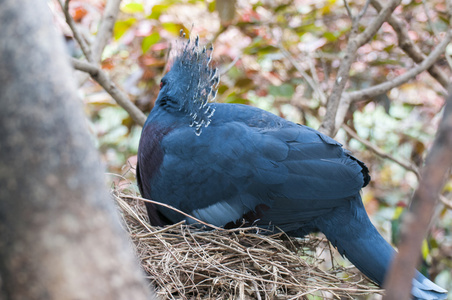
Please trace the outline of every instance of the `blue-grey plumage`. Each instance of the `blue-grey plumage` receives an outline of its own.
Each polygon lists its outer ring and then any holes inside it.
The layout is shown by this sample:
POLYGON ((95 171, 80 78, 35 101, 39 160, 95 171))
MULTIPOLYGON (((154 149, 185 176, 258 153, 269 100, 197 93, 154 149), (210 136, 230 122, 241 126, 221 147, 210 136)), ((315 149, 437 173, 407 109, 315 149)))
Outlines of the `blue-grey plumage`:
MULTIPOLYGON (((215 97, 219 79, 218 71, 211 66, 211 51, 199 47, 199 41, 197 37, 177 49, 171 69, 164 77, 156 103, 144 126, 138 151, 137 179, 143 197, 166 203, 213 225, 228 227, 254 224, 262 227, 275 226, 295 236, 302 236, 315 231, 322 231, 335 247, 368 277, 381 286, 395 251, 381 236, 370 221, 362 203, 360 191, 371 180, 366 166, 343 148, 341 144, 311 128, 293 123, 260 109, 244 105, 211 103, 211 99, 215 97)), ((446 299, 446 291, 419 274, 413 281, 412 296, 422 299, 446 299)), ((146 203, 152 225, 162 225, 190 219, 170 209, 146 203)))

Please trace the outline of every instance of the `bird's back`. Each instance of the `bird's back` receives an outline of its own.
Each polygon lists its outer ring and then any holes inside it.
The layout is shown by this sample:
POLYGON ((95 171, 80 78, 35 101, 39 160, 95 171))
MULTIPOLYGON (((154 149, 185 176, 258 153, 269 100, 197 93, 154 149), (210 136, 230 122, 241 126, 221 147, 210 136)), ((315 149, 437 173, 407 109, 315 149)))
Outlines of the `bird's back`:
MULTIPOLYGON (((149 181, 141 183, 141 188, 145 196, 164 202, 216 225, 223 226, 231 222, 240 223, 243 216, 259 208, 259 224, 270 223, 289 229, 300 226, 346 202, 348 197, 355 195, 369 180, 368 170, 363 164, 351 156, 334 140, 312 129, 285 120, 268 112, 247 106, 230 104, 211 104, 215 110, 215 117, 210 124, 198 137, 189 126, 177 126, 173 123, 163 126, 165 114, 160 114, 145 126, 140 144, 139 169, 149 181)), ((162 208, 158 208, 173 222, 181 220, 183 216, 162 208)))

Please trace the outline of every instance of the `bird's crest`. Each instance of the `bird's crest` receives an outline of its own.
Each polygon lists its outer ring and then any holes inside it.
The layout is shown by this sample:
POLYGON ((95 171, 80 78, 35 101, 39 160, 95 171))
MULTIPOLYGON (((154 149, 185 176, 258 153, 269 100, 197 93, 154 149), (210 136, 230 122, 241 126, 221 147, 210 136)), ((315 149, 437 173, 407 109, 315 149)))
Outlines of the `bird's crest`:
POLYGON ((199 46, 199 35, 194 39, 185 40, 185 33, 181 30, 181 36, 184 40, 182 44, 178 43, 172 53, 171 61, 172 63, 168 75, 171 79, 171 88, 176 90, 180 104, 179 110, 183 111, 191 117, 191 121, 190 126, 195 128, 195 134, 200 135, 203 127, 209 126, 215 109, 207 104, 216 98, 220 75, 217 68, 212 68, 212 59, 213 45, 208 48, 199 46))

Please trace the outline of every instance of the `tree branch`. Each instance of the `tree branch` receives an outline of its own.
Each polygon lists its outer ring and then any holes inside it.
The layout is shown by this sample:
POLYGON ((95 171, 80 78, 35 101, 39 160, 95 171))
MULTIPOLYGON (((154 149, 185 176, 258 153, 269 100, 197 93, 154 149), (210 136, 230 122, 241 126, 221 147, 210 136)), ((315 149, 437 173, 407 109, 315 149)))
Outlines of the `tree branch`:
POLYGON ((352 101, 357 101, 367 99, 376 96, 380 94, 385 93, 395 87, 407 82, 414 77, 432 66, 444 52, 452 37, 451 31, 447 31, 446 35, 441 43, 437 45, 435 49, 418 65, 414 68, 390 81, 385 82, 371 87, 366 89, 361 90, 348 93, 352 101))
POLYGON ((129 99, 126 94, 119 89, 117 87, 103 70, 91 63, 72 58, 71 59, 71 63, 75 69, 89 73, 93 79, 101 85, 112 97, 120 106, 126 110, 135 122, 141 126, 143 126, 146 120, 146 117, 142 111, 135 106, 129 99))
MULTIPOLYGON (((407 24, 401 19, 393 15, 390 15, 387 21, 392 27, 396 33, 398 37, 398 44, 401 49, 417 63, 421 63, 427 57, 413 41, 409 37, 407 28, 407 24)), ((445 72, 440 69, 437 65, 432 65, 428 70, 431 76, 437 80, 446 90, 449 85, 449 79, 445 72)), ((371 3, 378 12, 382 9, 382 4, 377 0, 371 0, 371 3)))
POLYGON ((366 1, 362 9, 358 15, 357 18, 360 19, 363 17, 367 10, 370 3, 370 0, 366 0, 366 1))
POLYGON ((358 35, 357 39, 359 46, 361 46, 370 41, 371 38, 375 35, 378 30, 386 20, 393 12, 395 8, 399 5, 401 1, 397 0, 392 0, 381 10, 377 16, 363 32, 358 35))
POLYGON ((400 160, 385 152, 381 149, 375 145, 374 145, 370 142, 358 136, 358 134, 351 129, 351 128, 344 124, 342 124, 342 128, 353 138, 360 142, 370 150, 379 156, 390 160, 394 162, 404 168, 414 173, 418 178, 419 179, 420 177, 418 168, 412 164, 400 160))
POLYGON ((401 230, 401 242, 399 246, 399 252, 396 256, 385 280, 386 295, 384 299, 389 300, 410 299, 410 294, 412 282, 415 272, 415 268, 420 263, 421 244, 427 234, 429 225, 433 214, 438 195, 442 189, 452 161, 452 94, 449 94, 437 135, 435 139, 432 147, 427 156, 425 165, 421 172, 421 180, 417 189, 414 193, 410 210, 405 217, 401 230))
POLYGON ((434 24, 430 16, 429 10, 427 6, 427 4, 425 0, 422 0, 422 3, 426 17, 427 17, 427 21, 431 29, 434 34, 435 38, 436 37, 438 41, 439 39, 439 35, 435 25, 434 24))
POLYGON ((448 199, 444 196, 440 194, 439 196, 439 200, 450 210, 452 210, 452 201, 448 199))
POLYGON ((119 11, 119 7, 122 0, 108 0, 105 7, 103 16, 98 30, 96 39, 93 45, 92 50, 93 62, 100 62, 103 50, 107 44, 111 37, 114 27, 115 22, 119 11))
POLYGON ((327 104, 327 110, 323 121, 319 129, 323 133, 333 137, 336 133, 338 128, 336 125, 336 117, 339 105, 342 98, 341 96, 348 80, 351 66, 355 59, 358 48, 368 42, 376 33, 383 23, 399 4, 402 0, 391 0, 379 13, 377 16, 363 32, 359 34, 357 33, 359 22, 359 18, 353 18, 352 28, 344 57, 340 66, 337 77, 327 104))
POLYGON ((298 63, 284 47, 280 44, 278 47, 283 55, 287 58, 306 81, 309 85, 317 94, 321 102, 322 103, 326 103, 326 96, 323 91, 315 81, 313 78, 308 75, 298 63))
POLYGON ((349 18, 353 20, 353 15, 351 11, 350 7, 347 1, 348 0, 343 0, 344 5, 346 9, 347 13, 349 17, 349 18))
POLYGON ((93 59, 90 47, 88 46, 86 42, 81 35, 76 27, 75 23, 71 16, 69 12, 69 0, 66 0, 63 5, 63 0, 57 0, 60 5, 65 16, 67 24, 69 25, 76 41, 77 41, 81 48, 85 56, 88 61, 93 62, 93 59))

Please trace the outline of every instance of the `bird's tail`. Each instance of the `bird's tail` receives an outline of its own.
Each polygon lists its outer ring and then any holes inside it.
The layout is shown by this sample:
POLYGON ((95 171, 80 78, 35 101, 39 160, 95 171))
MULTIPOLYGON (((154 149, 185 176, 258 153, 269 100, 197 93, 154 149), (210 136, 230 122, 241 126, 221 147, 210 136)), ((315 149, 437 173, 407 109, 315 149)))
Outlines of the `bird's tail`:
MULTIPOLYGON (((345 256, 362 272, 368 277, 381 286, 383 282, 392 260, 396 252, 393 248, 379 233, 370 221, 363 205, 360 195, 359 194, 351 199, 349 207, 340 207, 336 209, 330 214, 319 220, 317 226, 327 237, 338 250, 341 255, 345 256)), ((412 295, 418 299, 447 299, 447 291, 438 286, 417 272, 412 284, 412 295)))

